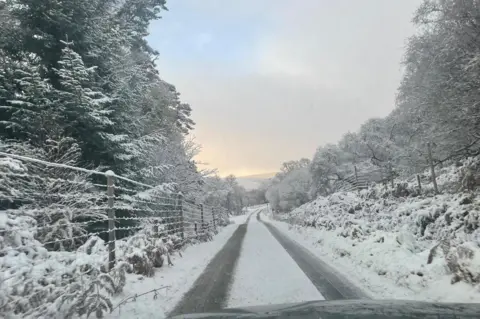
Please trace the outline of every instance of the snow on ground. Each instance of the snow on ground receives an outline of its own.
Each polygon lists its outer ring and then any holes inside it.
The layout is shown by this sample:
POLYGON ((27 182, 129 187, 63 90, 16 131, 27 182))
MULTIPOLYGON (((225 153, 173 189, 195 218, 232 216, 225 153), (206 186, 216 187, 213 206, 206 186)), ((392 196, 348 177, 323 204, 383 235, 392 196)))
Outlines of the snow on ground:
POLYGON ((325 197, 320 197, 285 214, 275 214, 273 223, 279 228, 350 278, 376 298, 386 298, 460 302, 480 302, 480 190, 467 190, 478 182, 463 178, 470 171, 479 172, 480 158, 471 158, 438 170, 437 181, 441 194, 434 194, 428 171, 418 175, 422 181, 421 192, 417 186, 417 175, 404 180, 397 180, 395 189, 379 184, 360 191, 338 192, 325 197))
POLYGON ((169 267, 165 266, 157 271, 152 279, 137 275, 129 275, 125 286, 121 295, 115 298, 114 305, 117 308, 106 318, 164 318, 175 305, 190 288, 203 271, 209 262, 222 247, 239 225, 231 224, 221 229, 219 234, 213 237, 213 241, 199 244, 187 247, 182 253, 183 258, 176 254, 173 257, 173 267, 169 267), (123 300, 128 297, 137 295, 166 286, 170 288, 158 290, 158 296, 154 299, 155 294, 153 292, 136 298, 136 302, 130 299, 125 305, 117 306, 123 300))
POLYGON ((256 213, 266 208, 266 204, 262 204, 260 205, 253 206, 245 208, 244 209, 244 214, 235 216, 230 216, 230 221, 236 224, 241 224, 246 223, 247 219, 251 214, 253 219, 254 218, 256 213))
POLYGON ((252 215, 244 240, 240 256, 235 269, 235 273, 227 304, 228 307, 235 307, 309 301, 310 300, 324 300, 322 296, 294 261, 263 224, 257 221, 256 216, 252 215))
POLYGON ((475 202, 469 205, 457 205, 463 197, 448 194, 436 196, 438 198, 362 199, 353 193, 342 193, 319 199, 298 208, 284 217, 289 223, 278 221, 270 221, 276 226, 324 260, 336 268, 376 298, 389 299, 405 299, 452 302, 480 302, 480 286, 475 283, 480 264, 476 240, 479 231, 470 231, 471 220, 463 217, 476 212, 475 202), (427 262, 431 248, 438 244, 440 245, 431 263, 427 262), (452 268, 462 277, 459 282, 452 284, 452 268), (449 231, 449 227, 455 228, 455 232, 449 231), (470 248, 463 253, 463 247, 470 248), (473 258, 466 257, 472 252, 473 258), (447 223, 449 216, 453 218, 447 223))
POLYGON ((249 216, 250 214, 250 212, 247 213, 242 215, 234 216, 230 216, 230 221, 235 224, 244 224, 249 216))

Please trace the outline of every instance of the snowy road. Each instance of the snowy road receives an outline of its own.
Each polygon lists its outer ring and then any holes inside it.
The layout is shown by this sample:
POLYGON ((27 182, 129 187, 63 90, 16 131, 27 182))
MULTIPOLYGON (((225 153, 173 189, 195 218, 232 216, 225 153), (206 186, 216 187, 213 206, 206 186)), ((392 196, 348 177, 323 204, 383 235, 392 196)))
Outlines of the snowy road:
POLYGON ((325 299, 315 287, 281 245, 270 233, 266 226, 257 220, 256 216, 252 216, 249 223, 231 288, 228 301, 226 307, 233 307, 286 303, 325 299))
POLYGON ((190 290, 176 306, 170 314, 175 315, 189 313, 215 311, 225 308, 298 302, 314 300, 333 299, 359 299, 367 297, 359 289, 352 286, 347 280, 300 245, 269 223, 264 223, 260 219, 262 208, 251 211, 250 219, 243 219, 235 232, 222 249, 212 260, 190 290))

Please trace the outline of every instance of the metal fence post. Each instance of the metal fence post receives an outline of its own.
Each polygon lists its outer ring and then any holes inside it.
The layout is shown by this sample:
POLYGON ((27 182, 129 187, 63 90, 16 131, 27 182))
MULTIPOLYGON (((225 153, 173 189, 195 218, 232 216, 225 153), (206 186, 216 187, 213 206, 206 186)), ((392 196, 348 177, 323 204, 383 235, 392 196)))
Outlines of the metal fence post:
POLYGON ((204 232, 204 208, 203 204, 200 204, 201 214, 201 231, 203 235, 204 232))
POLYGON ((115 233, 115 221, 114 198, 114 177, 115 175, 113 171, 109 170, 105 174, 107 178, 107 184, 108 206, 108 231, 109 229, 108 236, 109 243, 108 245, 109 257, 108 268, 110 272, 115 265, 116 260, 115 255, 115 242, 116 238, 115 233))

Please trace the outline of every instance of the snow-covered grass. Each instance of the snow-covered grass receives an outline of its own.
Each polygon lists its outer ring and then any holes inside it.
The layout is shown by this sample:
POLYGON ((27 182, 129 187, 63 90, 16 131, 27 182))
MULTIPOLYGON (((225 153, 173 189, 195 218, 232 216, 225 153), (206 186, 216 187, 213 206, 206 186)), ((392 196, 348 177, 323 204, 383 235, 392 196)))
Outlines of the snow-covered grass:
POLYGON ((401 181, 407 191, 401 195, 378 185, 373 188, 359 192, 345 192, 319 198, 298 208, 287 214, 273 216, 275 225, 288 233, 323 259, 339 269, 377 298, 390 298, 424 300, 468 302, 480 302, 480 197, 478 192, 452 192, 446 191, 456 188, 460 182, 459 168, 452 166, 441 169, 438 180, 443 193, 436 196, 428 190, 426 195, 415 192, 413 179, 405 182, 401 181))
POLYGON ((239 225, 232 224, 223 228, 211 241, 197 245, 189 246, 181 253, 182 257, 176 253, 172 256, 173 266, 164 267, 158 270, 152 278, 136 275, 128 275, 126 284, 121 295, 118 296, 113 300, 115 309, 107 318, 164 318, 168 313, 188 290, 199 276, 216 253, 220 250, 239 225), (135 298, 130 298, 124 303, 121 302, 126 299, 144 293, 148 294, 135 298), (158 290, 157 294, 151 290, 162 288, 158 290))

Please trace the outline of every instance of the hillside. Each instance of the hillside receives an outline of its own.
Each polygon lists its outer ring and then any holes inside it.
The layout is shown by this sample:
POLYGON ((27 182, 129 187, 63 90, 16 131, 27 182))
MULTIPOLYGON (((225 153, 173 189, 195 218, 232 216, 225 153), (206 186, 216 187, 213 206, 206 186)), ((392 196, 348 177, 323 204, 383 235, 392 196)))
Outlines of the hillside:
MULTIPOLYGON (((325 197, 320 197, 286 214, 275 215, 275 219, 284 221, 293 226, 287 229, 301 240, 306 241, 334 264, 364 283, 374 296, 380 298, 393 297, 448 301, 480 301, 480 191, 462 190, 462 178, 464 169, 476 169, 480 162, 479 158, 470 158, 459 164, 445 167, 439 171, 438 182, 442 194, 435 195, 431 188, 425 187, 420 191, 417 187, 414 176, 410 179, 397 182, 395 190, 379 184, 364 190, 348 192, 338 192, 325 197)), ((429 172, 420 175, 423 180, 429 180, 429 172)))
POLYGON ((252 175, 237 177, 237 180, 239 184, 245 188, 245 189, 250 190, 258 188, 261 184, 262 183, 267 181, 274 176, 275 176, 276 172, 271 172, 273 173, 268 173, 252 175))

